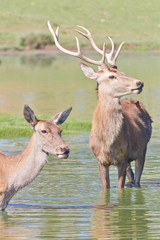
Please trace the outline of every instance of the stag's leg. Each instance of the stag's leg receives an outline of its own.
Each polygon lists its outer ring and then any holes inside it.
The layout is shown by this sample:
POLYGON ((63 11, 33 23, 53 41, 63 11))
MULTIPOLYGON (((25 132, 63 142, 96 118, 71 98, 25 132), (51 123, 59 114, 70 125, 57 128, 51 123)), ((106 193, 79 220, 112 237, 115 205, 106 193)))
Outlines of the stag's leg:
POLYGON ((135 184, 134 179, 134 174, 132 170, 130 162, 129 164, 128 162, 127 167, 126 173, 128 180, 128 181, 127 185, 131 186, 135 184))
POLYGON ((140 187, 140 181, 143 170, 145 159, 146 152, 146 148, 145 148, 139 157, 136 159, 135 164, 135 185, 136 187, 140 187))
POLYGON ((110 184, 109 173, 109 166, 105 166, 99 162, 98 161, 99 167, 99 171, 102 183, 103 189, 110 188, 110 184))
POLYGON ((120 163, 122 164, 118 166, 118 186, 119 188, 123 188, 125 183, 126 173, 127 166, 127 162, 122 162, 124 163, 120 163))

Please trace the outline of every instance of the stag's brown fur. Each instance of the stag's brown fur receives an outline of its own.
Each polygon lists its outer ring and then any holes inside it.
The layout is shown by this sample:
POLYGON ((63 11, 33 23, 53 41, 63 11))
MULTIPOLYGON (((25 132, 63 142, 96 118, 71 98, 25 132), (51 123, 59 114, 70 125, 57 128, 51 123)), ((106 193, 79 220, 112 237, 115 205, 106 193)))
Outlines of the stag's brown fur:
POLYGON ((121 161, 126 157, 128 163, 138 158, 139 154, 141 153, 141 149, 144 149, 150 138, 151 134, 151 125, 150 127, 151 120, 149 115, 145 109, 144 105, 140 102, 132 99, 122 99, 121 102, 117 101, 117 106, 113 105, 113 103, 106 103, 106 106, 102 107, 103 103, 99 102, 96 108, 94 115, 90 138, 90 145, 92 150, 94 154, 102 164, 107 165, 113 165, 118 166, 121 161), (150 131, 147 130, 150 129, 150 131))

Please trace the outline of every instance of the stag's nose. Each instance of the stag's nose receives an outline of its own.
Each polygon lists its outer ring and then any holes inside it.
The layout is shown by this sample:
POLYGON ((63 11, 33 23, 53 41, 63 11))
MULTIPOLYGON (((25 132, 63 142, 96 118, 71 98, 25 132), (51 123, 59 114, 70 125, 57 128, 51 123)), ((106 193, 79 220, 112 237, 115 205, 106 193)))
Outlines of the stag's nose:
POLYGON ((137 87, 138 87, 142 88, 144 85, 144 83, 140 81, 137 81, 136 83, 137 87))

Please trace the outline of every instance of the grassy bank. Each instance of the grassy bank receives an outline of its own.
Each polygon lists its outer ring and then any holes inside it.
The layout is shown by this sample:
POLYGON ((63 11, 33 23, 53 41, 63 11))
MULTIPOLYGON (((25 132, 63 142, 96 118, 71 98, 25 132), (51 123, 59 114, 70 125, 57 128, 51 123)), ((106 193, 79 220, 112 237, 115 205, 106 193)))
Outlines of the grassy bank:
MULTIPOLYGON (((107 35, 113 36, 116 45, 123 41, 127 42, 126 43, 123 49, 144 50, 160 49, 160 36, 159 38, 160 25, 159 12, 160 4, 160 0, 144 0, 140 1, 136 0, 111 0, 94 0, 96 1, 88 0, 89 1, 84 0, 80 1, 74 0, 41 0, 37 1, 33 0, 16 0, 12 1, 6 0, 1 2, 1 17, 0 40, 0 50, 14 50, 16 49, 23 50, 44 48, 51 44, 52 46, 52 40, 47 25, 47 20, 50 20, 55 29, 59 24, 61 33, 60 42, 66 46, 75 46, 75 37, 74 39, 76 25, 82 25, 88 28, 93 34, 95 39, 100 47, 105 40, 107 35)), ((81 46, 89 48, 89 44, 86 39, 80 38, 81 46)))
MULTIPOLYGON (((31 136, 32 132, 33 132, 30 126, 25 120, 23 116, 12 114, 4 113, 0 113, 0 138, 9 137, 22 137, 31 136)), ((91 127, 91 122, 87 121, 67 120, 61 127, 64 133, 70 133, 80 131, 89 131, 91 127)), ((39 119, 44 119, 42 118, 48 119, 51 117, 42 116, 38 116, 39 119)))

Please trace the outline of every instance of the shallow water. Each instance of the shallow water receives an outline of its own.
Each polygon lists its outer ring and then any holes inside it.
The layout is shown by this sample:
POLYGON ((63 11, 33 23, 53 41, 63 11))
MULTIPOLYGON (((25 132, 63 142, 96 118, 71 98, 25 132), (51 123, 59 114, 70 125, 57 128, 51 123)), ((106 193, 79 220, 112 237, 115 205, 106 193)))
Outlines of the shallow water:
MULTIPOLYGON (((89 132, 73 135, 64 135, 64 138, 70 147, 71 151, 70 157, 64 160, 60 160, 50 155, 49 161, 35 181, 24 189, 18 192, 12 200, 5 212, 0 213, 0 239, 159 239, 160 229, 160 205, 159 203, 160 193, 159 189, 160 185, 159 151, 155 147, 155 137, 150 143, 148 149, 145 167, 141 183, 143 187, 139 189, 131 188, 126 188, 118 192, 117 183, 117 169, 111 166, 111 188, 106 193, 102 191, 98 170, 97 162, 91 153, 88 144, 89 132)), ((28 138, 20 138, 16 139, 9 139, 1 140, 1 147, 5 152, 12 153, 17 153, 23 150, 29 140, 28 138)))
MULTIPOLYGON (((150 56, 148 53, 143 55, 122 55, 120 63, 121 69, 132 76, 136 77, 145 81, 144 92, 136 97, 144 102, 154 121, 153 126, 153 135, 148 148, 145 166, 141 182, 142 188, 125 188, 119 191, 117 187, 117 169, 111 166, 111 189, 106 192, 102 191, 97 162, 89 148, 89 132, 79 132, 76 134, 64 134, 63 138, 70 148, 71 152, 69 159, 60 160, 52 156, 49 157, 49 161, 40 174, 33 183, 17 193, 11 201, 6 211, 0 213, 0 239, 83 239, 128 239, 159 239, 160 233, 160 205, 159 201, 160 197, 160 161, 159 138, 160 134, 159 113, 159 107, 160 97, 159 93, 160 85, 158 78, 160 71, 159 67, 160 59, 157 54, 150 56), (149 62, 154 67, 154 71, 150 67, 149 62)), ((20 113, 24 102, 28 101, 33 108, 37 110, 39 114, 51 114, 73 104, 73 118, 88 120, 92 119, 92 114, 96 100, 96 95, 94 91, 95 84, 81 75, 78 62, 71 59, 59 57, 52 60, 50 65, 37 63, 24 62, 18 57, 6 57, 2 57, 0 69, 2 78, 0 88, 4 90, 0 96, 1 102, 0 111, 20 113), (62 65, 63 61, 65 76, 73 76, 67 79, 65 85, 65 90, 61 85, 63 80, 59 69, 57 80, 53 85, 52 72, 62 65), (69 63, 73 64, 72 73, 69 67, 69 63), (48 81, 43 81, 46 72, 48 81), (19 76, 24 76, 21 82, 19 76), (18 85, 12 90, 18 80, 18 85), (59 92, 53 89, 54 85, 59 92), (69 97, 64 97, 67 92, 69 97), (53 104, 51 100, 54 95, 53 104), (47 87, 43 88, 46 82, 47 87), (76 77, 79 81, 74 81, 76 77), (11 84, 12 89, 8 89, 11 84), (18 94, 20 89, 22 94, 18 94), (11 92, 7 93, 7 89, 11 92), (7 65, 9 69, 7 72, 7 65), (69 85, 66 83, 70 81, 69 85)), ((5 139, 1 135, 0 144, 0 149, 9 154, 15 154, 20 152, 24 149, 30 138, 5 139)))

